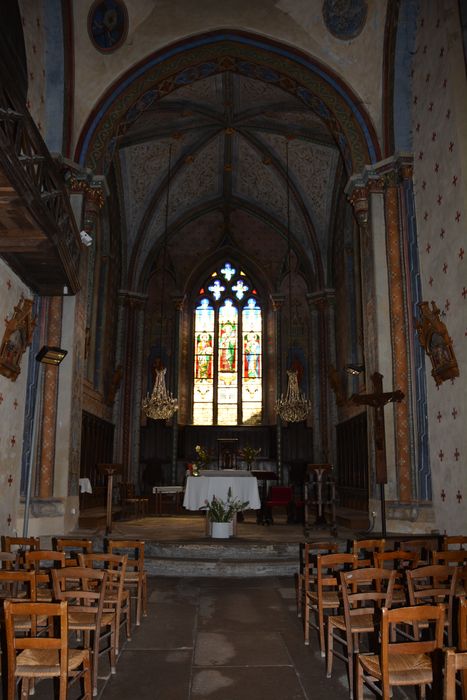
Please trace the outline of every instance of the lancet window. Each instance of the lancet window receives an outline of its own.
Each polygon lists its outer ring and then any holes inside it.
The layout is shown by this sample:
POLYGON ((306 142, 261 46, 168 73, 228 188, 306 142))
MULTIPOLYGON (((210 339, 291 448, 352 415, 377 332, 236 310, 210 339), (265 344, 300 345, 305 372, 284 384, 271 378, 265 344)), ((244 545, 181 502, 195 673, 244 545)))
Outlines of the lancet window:
POLYGON ((255 285, 244 271, 227 260, 212 272, 201 287, 195 304, 193 349, 194 363, 193 398, 193 425, 257 425, 262 421, 263 333, 262 310, 255 285))

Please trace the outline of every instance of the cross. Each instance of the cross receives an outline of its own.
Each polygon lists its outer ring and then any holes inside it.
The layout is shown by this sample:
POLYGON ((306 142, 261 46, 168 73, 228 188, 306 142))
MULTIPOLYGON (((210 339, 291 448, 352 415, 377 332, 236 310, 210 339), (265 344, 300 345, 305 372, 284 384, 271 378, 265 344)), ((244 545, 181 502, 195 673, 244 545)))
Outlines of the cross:
POLYGON ((383 537, 386 537, 386 524, 385 507, 384 486, 387 482, 387 469, 385 441, 384 406, 390 402, 400 402, 404 397, 404 393, 399 390, 391 392, 383 392, 383 375, 376 371, 371 377, 374 391, 370 394, 354 394, 351 398, 352 402, 358 405, 366 405, 374 408, 374 434, 375 456, 376 483, 380 483, 381 511, 382 529, 383 537))
POLYGON ((440 238, 444 240, 445 230, 444 228, 441 228, 440 233, 440 238))
POLYGON ((225 287, 222 286, 219 280, 215 280, 214 284, 208 287, 208 290, 213 293, 214 298, 218 301, 221 295, 221 292, 225 291, 225 287))
POLYGON ((443 266, 443 271, 446 275, 448 268, 448 264, 445 262, 443 266))
POLYGON ((461 295, 462 293, 463 298, 466 299, 467 295, 467 289, 464 285, 461 295))
POLYGON ((441 494, 440 493, 442 501, 444 502, 446 497, 446 494, 444 489, 442 489, 441 494))
POLYGON ((10 526, 12 521, 11 514, 8 514, 7 522, 8 526, 9 528, 10 526))
POLYGON ((441 449, 438 454, 438 456, 441 462, 443 461, 444 455, 443 451, 441 449))
POLYGON ((463 260, 465 252, 463 248, 461 247, 459 251, 458 256, 461 260, 463 260))
POLYGON ((440 423, 442 419, 442 415, 440 411, 439 411, 437 415, 438 422, 440 423))
POLYGON ((461 213, 458 209, 456 212, 456 214, 455 218, 456 222, 459 222, 461 217, 461 213))
POLYGON ((459 504, 461 503, 462 499, 463 498, 461 493, 459 489, 456 495, 456 499, 457 499, 459 504))
POLYGON ((454 457, 456 462, 457 462, 460 456, 460 453, 456 447, 456 449, 454 453, 454 457))
POLYGON ((10 439, 11 446, 14 447, 16 443, 16 439, 14 434, 10 439))
POLYGON ((458 414, 458 412, 456 408, 454 407, 451 414, 454 420, 455 420, 458 414))
POLYGON ((13 478, 11 474, 10 473, 7 481, 10 488, 13 482, 13 478))

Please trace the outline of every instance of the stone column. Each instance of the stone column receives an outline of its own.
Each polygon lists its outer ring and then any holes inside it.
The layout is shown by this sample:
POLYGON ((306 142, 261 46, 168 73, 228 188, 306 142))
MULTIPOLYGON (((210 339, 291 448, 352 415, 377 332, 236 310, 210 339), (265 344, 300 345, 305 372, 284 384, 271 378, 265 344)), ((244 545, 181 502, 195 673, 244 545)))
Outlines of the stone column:
POLYGON ((140 436, 142 389, 142 349, 144 329, 144 308, 147 297, 139 293, 123 290, 119 294, 119 301, 123 308, 122 321, 124 344, 122 395, 118 425, 119 444, 116 451, 123 465, 123 474, 122 479, 137 484, 139 479, 139 458, 140 436))
MULTIPOLYGON (((53 497, 56 430, 56 414, 58 391, 59 367, 50 365, 44 365, 43 370, 44 375, 43 406, 39 460, 40 468, 38 476, 38 496, 42 499, 53 497)), ((62 297, 51 297, 49 302, 48 309, 46 344, 53 347, 60 347, 61 339, 62 311, 62 297)))
POLYGON ((312 364, 313 389, 312 393, 313 411, 313 424, 315 428, 313 437, 314 445, 314 460, 323 463, 332 461, 331 446, 333 441, 331 436, 332 424, 330 412, 328 372, 332 359, 331 354, 334 320, 334 290, 324 290, 320 292, 308 294, 307 299, 311 310, 313 331, 312 364))
MULTIPOLYGON (((276 383, 277 389, 276 400, 281 396, 284 388, 282 379, 284 375, 284 357, 282 337, 282 309, 285 298, 283 294, 276 294, 271 297, 275 321, 275 347, 274 349, 276 361, 276 383)), ((276 451, 278 483, 282 484, 283 478, 282 447, 282 425, 280 417, 276 413, 276 451)))
MULTIPOLYGON (((410 158, 403 156, 395 156, 372 166, 367 166, 361 176, 352 176, 347 187, 347 193, 354 210, 360 230, 365 366, 367 380, 376 370, 384 375, 384 390, 389 391, 400 389, 406 397, 401 403, 388 405, 385 410, 387 459, 389 483, 387 496, 390 501, 389 517, 414 517, 410 506, 416 498, 416 487, 413 477, 415 455, 414 442, 416 426, 412 414, 412 398, 413 369, 411 362, 411 348, 413 332, 411 315, 410 271, 407 266, 407 241, 405 236, 403 179, 407 176, 407 168, 410 158), (399 506, 407 506, 410 511, 398 511, 399 506)), ((371 438, 369 442, 372 481, 374 487, 374 456, 371 438)), ((372 411, 368 413, 370 436, 372 433, 372 411)))

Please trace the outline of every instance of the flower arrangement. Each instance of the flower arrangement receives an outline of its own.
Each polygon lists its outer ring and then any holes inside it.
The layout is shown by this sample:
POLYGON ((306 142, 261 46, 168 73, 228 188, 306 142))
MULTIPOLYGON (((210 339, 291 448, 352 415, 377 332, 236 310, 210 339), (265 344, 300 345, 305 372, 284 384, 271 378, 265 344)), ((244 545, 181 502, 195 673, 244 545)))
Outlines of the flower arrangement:
POLYGON ((195 450, 197 455, 196 460, 198 468, 204 468, 208 466, 212 459, 212 457, 207 448, 196 444, 195 450))
POLYGON ((233 518, 235 514, 245 509, 248 505, 249 501, 242 502, 238 499, 233 497, 231 488, 229 488, 226 500, 222 500, 213 495, 212 499, 209 503, 206 499, 207 513, 209 521, 214 522, 230 522, 233 518))
POLYGON ((252 464, 256 459, 259 455, 261 451, 261 448, 254 448, 248 445, 241 449, 239 453, 240 458, 247 464, 247 469, 251 469, 252 464))

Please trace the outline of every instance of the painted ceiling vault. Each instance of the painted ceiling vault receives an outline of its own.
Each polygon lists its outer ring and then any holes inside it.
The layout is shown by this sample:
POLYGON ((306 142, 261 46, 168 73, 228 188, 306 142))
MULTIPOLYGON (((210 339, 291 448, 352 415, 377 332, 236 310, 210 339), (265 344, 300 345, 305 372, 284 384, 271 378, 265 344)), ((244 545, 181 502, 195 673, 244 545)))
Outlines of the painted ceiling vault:
POLYGON ((119 139, 114 162, 119 175, 124 245, 128 282, 135 288, 143 289, 164 235, 170 148, 170 189, 168 213, 168 238, 172 257, 182 262, 184 245, 192 250, 194 240, 202 239, 206 250, 213 248, 228 234, 230 244, 237 245, 247 230, 252 234, 249 239, 276 245, 279 256, 287 255, 287 192, 289 188, 291 245, 316 286, 328 286, 331 282, 325 278, 332 242, 333 212, 342 174, 342 160, 337 145, 324 122, 295 97, 274 86, 252 78, 226 71, 183 86, 157 101, 142 98, 137 118, 119 139))

